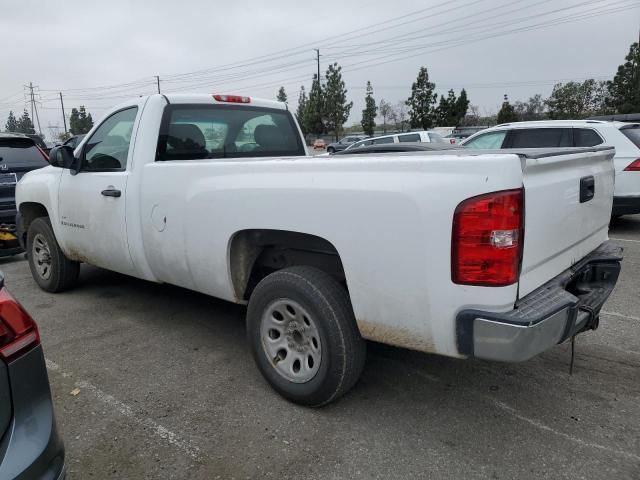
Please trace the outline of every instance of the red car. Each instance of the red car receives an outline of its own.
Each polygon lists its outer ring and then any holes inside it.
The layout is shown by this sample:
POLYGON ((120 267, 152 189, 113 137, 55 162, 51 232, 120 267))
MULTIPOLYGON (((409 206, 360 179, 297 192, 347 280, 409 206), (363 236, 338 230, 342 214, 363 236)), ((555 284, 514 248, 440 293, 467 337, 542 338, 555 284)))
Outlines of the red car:
POLYGON ((314 150, 319 149, 324 149, 326 148, 326 144, 324 140, 322 139, 316 139, 313 144, 313 148, 314 150))

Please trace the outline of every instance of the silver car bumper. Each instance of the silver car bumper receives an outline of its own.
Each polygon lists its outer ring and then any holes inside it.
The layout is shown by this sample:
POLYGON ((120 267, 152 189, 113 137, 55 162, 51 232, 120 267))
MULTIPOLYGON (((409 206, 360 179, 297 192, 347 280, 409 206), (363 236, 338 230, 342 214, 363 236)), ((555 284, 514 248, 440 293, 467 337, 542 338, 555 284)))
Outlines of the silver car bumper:
POLYGON ((600 310, 615 286, 619 274, 622 248, 611 242, 606 242, 572 267, 517 302, 512 311, 504 313, 487 312, 478 310, 464 310, 457 315, 457 340, 460 353, 483 359, 510 362, 525 361, 583 331, 597 328, 600 310))

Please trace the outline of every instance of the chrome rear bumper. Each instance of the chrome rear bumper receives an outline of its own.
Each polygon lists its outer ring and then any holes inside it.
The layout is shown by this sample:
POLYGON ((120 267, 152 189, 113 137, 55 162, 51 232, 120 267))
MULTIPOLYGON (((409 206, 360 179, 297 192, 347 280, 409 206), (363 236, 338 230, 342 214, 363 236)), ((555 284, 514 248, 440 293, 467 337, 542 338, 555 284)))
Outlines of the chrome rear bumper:
POLYGON ((484 359, 509 362, 525 361, 583 331, 597 328, 600 310, 615 286, 620 270, 622 248, 608 241, 572 267, 518 301, 510 312, 499 313, 476 310, 462 310, 457 317, 457 341, 459 352, 465 355, 484 359))

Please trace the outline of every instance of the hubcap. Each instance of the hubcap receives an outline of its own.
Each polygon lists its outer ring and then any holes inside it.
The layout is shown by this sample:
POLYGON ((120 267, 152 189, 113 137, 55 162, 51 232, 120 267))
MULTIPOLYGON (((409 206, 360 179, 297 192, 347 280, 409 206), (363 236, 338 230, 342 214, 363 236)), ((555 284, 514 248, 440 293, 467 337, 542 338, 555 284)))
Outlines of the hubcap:
POLYGON ((45 280, 49 279, 51 275, 51 256, 49 246, 47 240, 42 234, 38 233, 34 238, 33 242, 32 251, 33 262, 37 272, 40 277, 45 280))
POLYGON ((289 299, 278 299, 268 305, 262 317, 260 330, 262 343, 265 354, 276 371, 283 377, 290 381, 297 383, 304 383, 310 381, 316 374, 321 364, 321 345, 320 336, 313 318, 299 303, 289 299))

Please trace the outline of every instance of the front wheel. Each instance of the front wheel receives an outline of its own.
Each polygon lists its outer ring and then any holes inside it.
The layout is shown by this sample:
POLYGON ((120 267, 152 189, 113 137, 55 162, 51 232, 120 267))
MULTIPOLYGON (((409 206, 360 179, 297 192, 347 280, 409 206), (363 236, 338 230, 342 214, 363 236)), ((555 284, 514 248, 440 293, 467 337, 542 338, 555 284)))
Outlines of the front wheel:
POLYGON ((327 149, 327 153, 331 154, 335 153, 335 148, 331 147, 328 147, 327 149))
POLYGON ((308 406, 322 406, 340 397, 354 386, 363 370, 366 353, 365 343, 359 333, 346 289, 326 273, 311 267, 298 266, 277 271, 268 276, 258 284, 250 298, 247 316, 247 326, 248 338, 253 356, 260 371, 273 388, 286 398, 296 403, 308 406))
POLYGON ((42 217, 33 220, 28 229, 27 236, 27 251, 29 264, 32 275, 37 284, 44 290, 53 293, 59 292, 72 287, 76 282, 79 275, 79 263, 68 259, 61 250, 55 237, 50 221, 48 217, 42 217))

